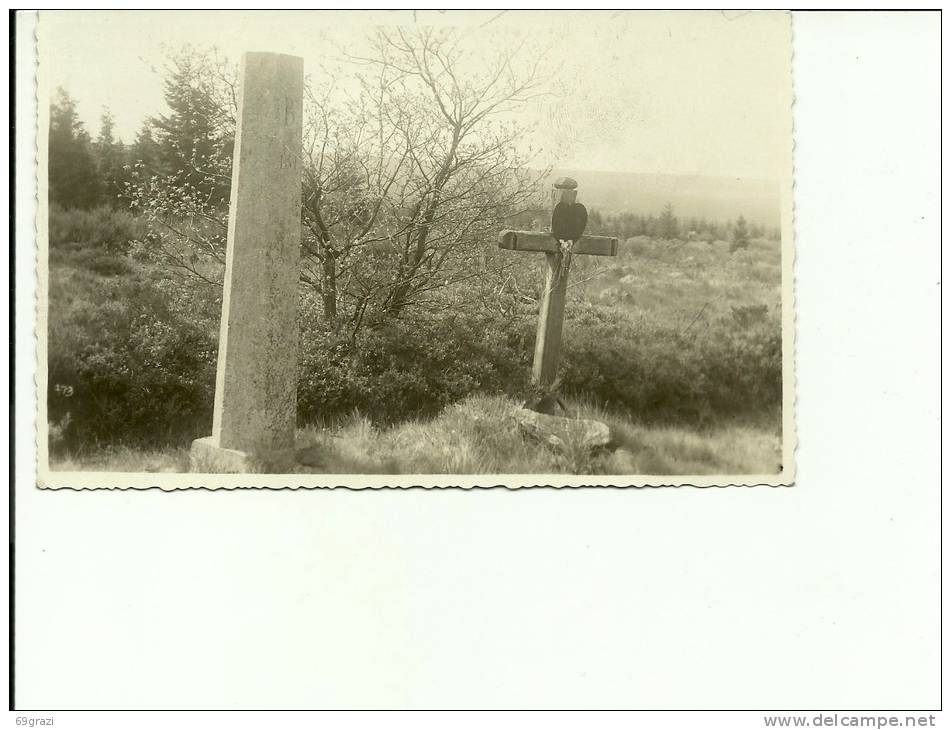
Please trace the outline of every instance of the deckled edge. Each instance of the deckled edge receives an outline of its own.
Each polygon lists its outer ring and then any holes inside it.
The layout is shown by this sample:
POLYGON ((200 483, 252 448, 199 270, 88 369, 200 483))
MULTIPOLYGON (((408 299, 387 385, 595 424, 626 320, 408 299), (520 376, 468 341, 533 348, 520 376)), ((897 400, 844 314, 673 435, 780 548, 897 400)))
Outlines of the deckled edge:
POLYGON ((700 488, 755 487, 759 486, 786 487, 790 485, 779 475, 651 475, 489 474, 473 475, 451 474, 357 475, 349 474, 211 474, 189 473, 51 472, 45 488, 52 489, 97 490, 157 489, 168 491, 259 489, 270 490, 313 490, 340 489, 348 491, 373 491, 383 489, 459 489, 463 490, 502 489, 517 491, 538 489, 695 487, 700 488))
POLYGON ((48 62, 45 55, 46 42, 43 30, 44 11, 37 11, 34 33, 36 48, 35 98, 36 102, 35 156, 36 206, 34 258, 35 270, 34 278, 35 290, 35 323, 34 338, 36 355, 34 380, 36 400, 34 435, 35 441, 35 462, 37 486, 41 488, 47 486, 49 472, 48 447, 47 406, 48 370, 47 364, 48 308, 48 174, 49 96, 48 62))
POLYGON ((789 27, 789 62, 788 66, 789 84, 788 122, 789 126, 789 156, 786 166, 789 173, 789 184, 784 184, 782 242, 782 335, 783 339, 782 356, 783 380, 783 456, 784 476, 788 478, 787 486, 795 486, 797 471, 797 455, 799 443, 797 424, 798 391, 797 364, 797 346, 798 340, 796 306, 796 256, 797 252, 795 192, 796 188, 796 167, 795 163, 796 145, 795 111, 796 97, 795 70, 795 26, 794 13, 786 11, 789 27))

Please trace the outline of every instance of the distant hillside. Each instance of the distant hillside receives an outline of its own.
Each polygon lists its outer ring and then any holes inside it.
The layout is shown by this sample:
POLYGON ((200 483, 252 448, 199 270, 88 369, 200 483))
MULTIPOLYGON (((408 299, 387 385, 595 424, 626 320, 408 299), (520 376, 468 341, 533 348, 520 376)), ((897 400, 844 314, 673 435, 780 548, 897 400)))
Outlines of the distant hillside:
POLYGON ((549 182, 560 176, 569 176, 579 181, 579 201, 604 213, 628 212, 643 215, 659 213, 668 202, 673 206, 676 215, 680 218, 696 217, 716 221, 732 220, 742 214, 750 222, 772 227, 780 226, 780 202, 778 184, 772 181, 696 176, 644 174, 558 169, 552 171, 549 182))

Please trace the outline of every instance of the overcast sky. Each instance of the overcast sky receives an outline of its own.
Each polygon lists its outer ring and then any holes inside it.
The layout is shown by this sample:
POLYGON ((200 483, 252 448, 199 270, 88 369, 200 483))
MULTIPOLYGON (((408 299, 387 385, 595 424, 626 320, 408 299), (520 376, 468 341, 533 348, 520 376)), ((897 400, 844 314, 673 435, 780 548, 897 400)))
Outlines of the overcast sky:
POLYGON ((529 56, 546 47, 541 70, 555 76, 551 86, 557 94, 532 103, 524 118, 540 126, 534 140, 548 149, 535 161, 572 169, 705 175, 776 180, 788 176, 791 156, 791 39, 789 15, 781 13, 732 12, 508 12, 362 11, 340 12, 298 11, 41 11, 39 34, 51 91, 61 85, 73 96, 90 133, 95 136, 104 105, 115 115, 118 136, 129 143, 147 115, 164 112, 160 70, 166 49, 188 44, 217 48, 235 63, 245 51, 274 51, 304 56, 306 73, 318 74, 322 60, 336 54, 333 43, 356 48, 369 25, 399 23, 465 25, 471 42, 488 54, 513 46, 529 56))

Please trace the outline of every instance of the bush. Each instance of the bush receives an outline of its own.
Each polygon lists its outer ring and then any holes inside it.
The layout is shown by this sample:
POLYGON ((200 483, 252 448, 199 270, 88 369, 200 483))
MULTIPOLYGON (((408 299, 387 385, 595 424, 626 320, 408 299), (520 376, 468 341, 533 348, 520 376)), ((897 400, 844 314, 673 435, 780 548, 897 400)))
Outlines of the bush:
POLYGON ((133 275, 102 279, 77 270, 59 270, 51 278, 48 342, 48 419, 51 426, 51 450, 77 452, 106 445, 159 446, 183 444, 210 431, 217 346, 214 327, 182 294, 171 295, 145 276, 133 275))
POLYGON ((72 265, 105 277, 127 275, 132 274, 133 268, 128 258, 124 255, 112 253, 107 250, 92 248, 82 248, 58 252, 57 256, 68 261, 72 265))
MULTIPOLYGON (((740 323, 726 317, 690 333, 648 320, 635 320, 615 309, 574 302, 565 327, 562 369, 563 391, 629 415, 643 423, 705 425, 724 418, 742 418, 772 413, 782 405, 782 345, 779 321, 760 318, 740 323)), ((352 352, 348 343, 312 325, 304 328, 298 394, 298 415, 300 424, 324 422, 360 411, 381 424, 416 418, 426 418, 473 393, 489 395, 505 394, 522 400, 528 393, 535 334, 533 316, 512 321, 499 317, 448 316, 396 324, 362 333, 352 352)))
POLYGON ((708 424, 720 419, 769 413, 782 405, 782 352, 781 331, 778 322, 765 321, 741 327, 727 318, 689 333, 641 320, 636 322, 613 310, 589 306, 577 308, 566 324, 563 387, 568 393, 592 399, 606 407, 626 412, 639 422, 708 424))
MULTIPOLYGON (((94 295, 51 298, 48 406, 55 447, 75 452, 107 445, 150 446, 184 445, 211 431, 217 340, 217 301, 207 300, 203 316, 194 316, 202 307, 183 301, 184 291, 168 292, 142 277, 123 277, 100 281, 94 295), (181 301, 175 310, 166 304, 171 298, 181 301)), ((474 394, 505 394, 522 400, 528 392, 535 328, 532 318, 515 319, 447 315, 402 322, 361 332, 354 343, 306 312, 302 317, 298 409, 299 425, 326 424, 360 411, 381 425, 434 416, 448 405, 474 394)), ((778 324, 767 320, 738 324, 728 317, 687 334, 647 321, 632 322, 623 314, 603 307, 578 305, 566 323, 563 369, 563 391, 629 415, 641 423, 705 425, 719 420, 768 413, 781 405, 781 338, 778 324)))
POLYGON ((352 344, 346 337, 329 332, 325 324, 304 317, 298 391, 298 419, 301 424, 324 423, 346 416, 357 410, 379 423, 391 423, 435 415, 447 405, 475 393, 524 393, 529 379, 533 331, 521 322, 491 321, 483 317, 451 315, 396 322, 361 332, 352 344))
POLYGON ((65 209, 53 204, 49 210, 49 246, 51 251, 59 249, 94 249, 107 251, 111 253, 124 253, 128 251, 132 241, 144 237, 146 230, 145 225, 126 211, 117 210, 109 206, 102 206, 88 210, 65 209))

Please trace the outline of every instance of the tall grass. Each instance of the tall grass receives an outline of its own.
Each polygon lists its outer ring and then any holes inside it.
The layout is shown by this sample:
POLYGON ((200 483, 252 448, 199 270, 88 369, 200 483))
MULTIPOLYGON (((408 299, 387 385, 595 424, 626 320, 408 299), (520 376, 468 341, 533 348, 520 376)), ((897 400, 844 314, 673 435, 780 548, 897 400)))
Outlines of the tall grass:
POLYGON ((564 452, 538 443, 520 433, 512 413, 518 403, 501 396, 472 396, 447 408, 434 419, 411 421, 388 428, 375 428, 367 419, 357 416, 339 428, 301 430, 299 441, 321 455, 321 464, 312 470, 327 473, 423 473, 476 474, 480 473, 651 474, 777 473, 781 466, 781 439, 779 433, 754 426, 725 426, 702 429, 650 426, 587 403, 571 402, 568 407, 577 417, 601 419, 611 427, 614 438, 613 448, 595 452, 570 445, 564 452))

